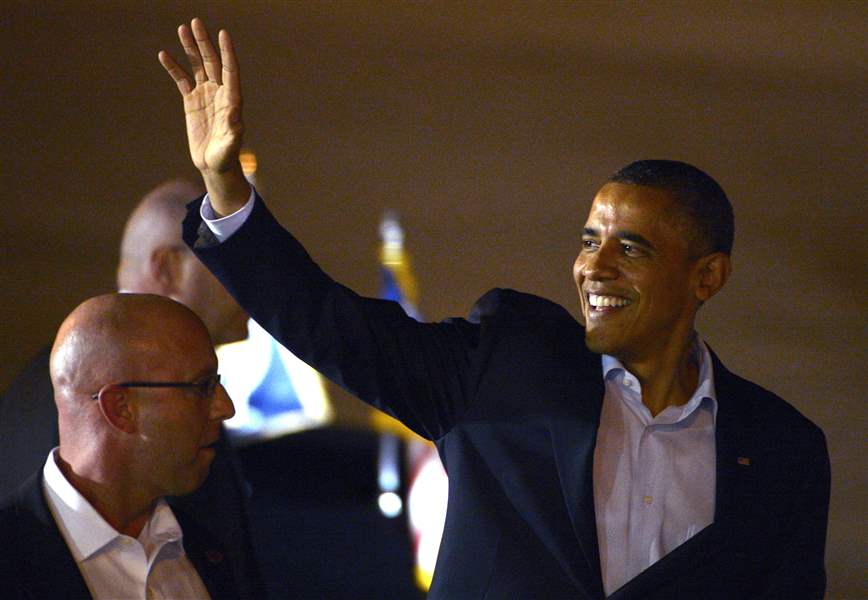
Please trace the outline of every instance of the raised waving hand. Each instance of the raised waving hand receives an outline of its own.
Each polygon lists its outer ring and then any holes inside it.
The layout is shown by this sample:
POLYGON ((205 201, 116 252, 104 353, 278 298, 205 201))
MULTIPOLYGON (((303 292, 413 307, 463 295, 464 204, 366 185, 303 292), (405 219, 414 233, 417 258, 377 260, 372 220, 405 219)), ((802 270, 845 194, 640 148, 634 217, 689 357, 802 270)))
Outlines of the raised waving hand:
POLYGON ((192 78, 166 51, 160 51, 158 59, 175 82, 182 96, 191 158, 203 176, 212 206, 218 214, 228 214, 243 206, 249 195, 249 187, 240 166, 239 155, 243 137, 242 104, 238 64, 230 36, 224 29, 218 33, 219 56, 213 45, 206 28, 200 19, 195 18, 188 27, 185 23, 178 28, 178 35, 192 71, 192 78))

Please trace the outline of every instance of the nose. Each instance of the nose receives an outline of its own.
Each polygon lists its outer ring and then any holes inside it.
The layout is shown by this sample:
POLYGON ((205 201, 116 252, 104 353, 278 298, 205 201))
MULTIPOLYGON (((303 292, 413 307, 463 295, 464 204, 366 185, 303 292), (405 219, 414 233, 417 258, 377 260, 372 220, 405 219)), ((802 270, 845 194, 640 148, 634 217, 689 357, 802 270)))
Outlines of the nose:
POLYGON ((211 405, 211 420, 226 420, 232 418, 235 414, 235 410, 233 402, 222 384, 218 384, 215 389, 211 405))
POLYGON ((588 279, 594 281, 601 281, 617 279, 619 276, 619 270, 617 260, 615 253, 610 246, 605 244, 598 247, 594 252, 582 252, 576 260, 575 269, 576 278, 588 279))

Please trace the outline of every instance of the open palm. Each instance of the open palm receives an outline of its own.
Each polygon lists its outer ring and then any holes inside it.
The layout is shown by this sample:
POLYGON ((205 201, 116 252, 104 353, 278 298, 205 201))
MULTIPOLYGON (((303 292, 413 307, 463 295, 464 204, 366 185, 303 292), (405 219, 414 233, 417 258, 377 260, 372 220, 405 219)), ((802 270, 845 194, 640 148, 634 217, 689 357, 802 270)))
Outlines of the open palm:
POLYGON ((179 38, 189 61, 193 78, 167 53, 162 50, 159 55, 160 62, 175 82, 183 98, 189 147, 194 165, 203 173, 224 173, 237 166, 243 131, 239 74, 237 62, 229 33, 221 30, 218 37, 220 52, 218 56, 203 23, 198 19, 193 19, 191 26, 181 25, 178 30, 179 38))

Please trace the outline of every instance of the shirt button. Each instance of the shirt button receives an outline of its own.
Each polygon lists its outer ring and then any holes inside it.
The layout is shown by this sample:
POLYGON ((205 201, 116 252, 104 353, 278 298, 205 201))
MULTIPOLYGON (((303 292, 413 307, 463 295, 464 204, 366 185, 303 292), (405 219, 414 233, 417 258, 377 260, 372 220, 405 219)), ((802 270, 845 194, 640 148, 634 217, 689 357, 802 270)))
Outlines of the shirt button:
POLYGON ((631 387, 632 385, 632 381, 628 379, 624 381, 624 385, 627 387, 631 387))
POLYGON ((653 497, 649 495, 645 495, 647 496, 644 496, 644 503, 647 505, 651 505, 653 501, 653 497))

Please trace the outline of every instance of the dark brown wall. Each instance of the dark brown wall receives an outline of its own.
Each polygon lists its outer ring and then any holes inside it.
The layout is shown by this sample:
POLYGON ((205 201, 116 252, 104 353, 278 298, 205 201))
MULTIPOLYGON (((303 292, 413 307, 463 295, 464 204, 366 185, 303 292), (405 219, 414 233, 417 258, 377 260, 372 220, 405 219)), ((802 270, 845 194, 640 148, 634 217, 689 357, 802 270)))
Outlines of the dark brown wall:
POLYGON ((39 347, 49 341, 63 316, 85 297, 113 288, 116 249, 124 218, 142 193, 165 177, 190 173, 179 100, 155 58, 160 47, 177 53, 175 26, 196 14, 233 32, 242 63, 248 142, 260 155, 262 187, 273 209, 335 276, 364 293, 376 292, 376 222, 386 206, 401 212, 423 292, 422 309, 432 319, 464 313, 478 295, 496 284, 548 295, 576 311, 570 272, 587 206, 601 181, 618 166, 640 157, 667 157, 692 161, 718 178, 734 202, 737 220, 734 279, 703 311, 700 330, 732 369, 781 394, 826 430, 833 463, 832 519, 828 553, 831 598, 864 596, 865 482, 866 245, 865 240, 866 40, 868 15, 863 3, 609 3, 482 5, 263 2, 233 3, 191 3, 6 2, 0 15, 2 123, 2 329, 0 389, 39 347))

